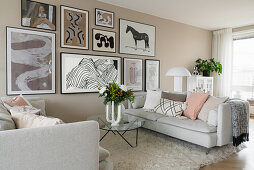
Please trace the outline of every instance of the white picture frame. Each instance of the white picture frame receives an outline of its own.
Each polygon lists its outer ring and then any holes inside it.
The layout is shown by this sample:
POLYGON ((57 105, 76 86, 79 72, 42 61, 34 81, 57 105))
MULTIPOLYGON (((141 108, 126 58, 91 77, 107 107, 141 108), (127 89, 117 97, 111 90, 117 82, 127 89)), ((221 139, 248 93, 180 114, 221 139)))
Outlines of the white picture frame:
POLYGON ((93 29, 93 39, 92 37, 93 43, 93 51, 109 52, 114 53, 116 52, 116 34, 115 32, 102 30, 97 29, 93 29))

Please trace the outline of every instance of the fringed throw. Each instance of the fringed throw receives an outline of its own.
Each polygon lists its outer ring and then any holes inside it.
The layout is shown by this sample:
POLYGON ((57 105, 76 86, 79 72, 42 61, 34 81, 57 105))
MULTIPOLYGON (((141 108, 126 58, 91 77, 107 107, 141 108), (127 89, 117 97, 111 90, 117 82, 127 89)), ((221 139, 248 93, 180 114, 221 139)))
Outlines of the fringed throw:
POLYGON ((232 128, 233 138, 233 145, 236 146, 240 145, 243 142, 249 141, 249 115, 247 112, 247 108, 245 102, 239 99, 232 99, 227 102, 228 104, 229 102, 231 109, 232 128))

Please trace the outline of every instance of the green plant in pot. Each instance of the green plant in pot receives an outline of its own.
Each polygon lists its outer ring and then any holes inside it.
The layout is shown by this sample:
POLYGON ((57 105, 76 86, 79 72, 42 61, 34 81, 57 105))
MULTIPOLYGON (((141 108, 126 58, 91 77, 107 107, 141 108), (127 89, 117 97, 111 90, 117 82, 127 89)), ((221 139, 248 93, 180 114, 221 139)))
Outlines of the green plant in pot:
POLYGON ((219 61, 215 61, 214 58, 208 59, 209 60, 204 60, 199 58, 199 59, 196 60, 196 65, 194 66, 196 66, 199 73, 203 73, 203 76, 210 76, 210 73, 215 72, 219 75, 222 74, 222 66, 220 62, 219 61))

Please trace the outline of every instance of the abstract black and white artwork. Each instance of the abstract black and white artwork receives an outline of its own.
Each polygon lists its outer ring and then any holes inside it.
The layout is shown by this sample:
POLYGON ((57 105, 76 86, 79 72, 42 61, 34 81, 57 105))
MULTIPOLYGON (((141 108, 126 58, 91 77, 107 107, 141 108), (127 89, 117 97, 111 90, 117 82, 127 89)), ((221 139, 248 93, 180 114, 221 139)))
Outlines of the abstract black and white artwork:
POLYGON ((6 33, 7 33, 7 92, 8 95, 17 94, 36 94, 55 93, 55 34, 43 32, 7 27, 6 33))
POLYGON ((115 36, 115 32, 105 31, 103 30, 93 29, 93 50, 95 51, 112 52, 116 52, 116 47, 115 36))
POLYGON ((146 59, 145 62, 145 88, 146 92, 148 90, 155 90, 160 88, 160 60, 154 60, 146 59))
POLYGON ((108 83, 114 81, 119 84, 121 84, 121 57, 114 57, 94 55, 90 55, 70 53, 61 53, 61 93, 75 93, 94 92, 98 92, 98 88, 103 87, 108 83))
POLYGON ((128 58, 124 58, 124 85, 125 85, 129 88, 127 89, 132 89, 134 91, 142 91, 143 87, 143 67, 142 69, 143 64, 142 59, 128 58))
POLYGON ((119 53, 125 54, 129 54, 147 56, 155 56, 155 40, 156 42, 155 34, 156 30, 154 26, 144 24, 126 20, 120 18, 119 23, 120 27, 119 28, 119 42, 120 46, 119 49, 119 53))
POLYGON ((61 47, 71 48, 84 49, 88 49, 88 37, 89 31, 88 26, 89 28, 89 21, 88 23, 89 17, 89 13, 88 11, 74 8, 65 6, 61 6, 61 47))
POLYGON ((95 25, 100 26, 111 28, 114 28, 114 13, 109 11, 104 10, 96 8, 95 11, 95 25))

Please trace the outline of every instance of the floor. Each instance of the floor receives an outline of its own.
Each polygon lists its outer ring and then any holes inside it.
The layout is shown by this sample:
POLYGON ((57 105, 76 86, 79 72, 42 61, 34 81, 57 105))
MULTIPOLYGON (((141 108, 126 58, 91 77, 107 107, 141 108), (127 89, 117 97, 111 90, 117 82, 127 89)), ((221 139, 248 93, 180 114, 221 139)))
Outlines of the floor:
POLYGON ((227 159, 222 161, 218 163, 203 167, 201 170, 241 170, 254 170, 254 119, 253 116, 250 120, 250 137, 249 135, 250 141, 246 143, 247 148, 235 154, 234 154, 227 159))

